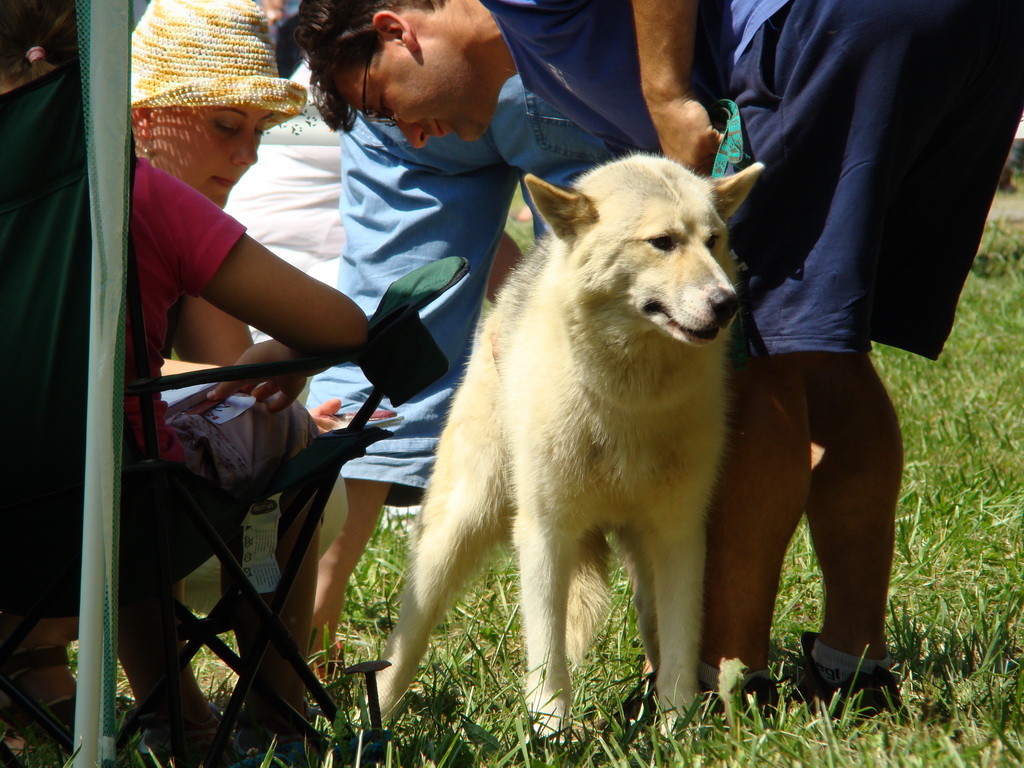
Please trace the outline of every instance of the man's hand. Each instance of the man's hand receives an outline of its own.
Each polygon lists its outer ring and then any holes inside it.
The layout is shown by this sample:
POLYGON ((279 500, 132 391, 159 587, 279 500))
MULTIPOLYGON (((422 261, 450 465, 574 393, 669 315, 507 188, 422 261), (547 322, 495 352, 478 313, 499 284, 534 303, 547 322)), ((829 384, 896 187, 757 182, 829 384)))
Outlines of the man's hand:
POLYGON ((662 147, 664 154, 700 174, 710 175, 722 136, 712 125, 706 109, 699 101, 691 98, 678 98, 670 101, 648 104, 662 147))
POLYGON ((697 30, 699 0, 631 0, 633 10, 641 79, 641 89, 659 139, 664 154, 699 173, 710 175, 721 138, 712 127, 708 114, 692 92, 692 71, 697 30))
POLYGON ((336 415, 340 409, 342 404, 341 400, 337 398, 332 398, 308 410, 320 431, 323 432, 331 431, 342 426, 341 420, 336 415))

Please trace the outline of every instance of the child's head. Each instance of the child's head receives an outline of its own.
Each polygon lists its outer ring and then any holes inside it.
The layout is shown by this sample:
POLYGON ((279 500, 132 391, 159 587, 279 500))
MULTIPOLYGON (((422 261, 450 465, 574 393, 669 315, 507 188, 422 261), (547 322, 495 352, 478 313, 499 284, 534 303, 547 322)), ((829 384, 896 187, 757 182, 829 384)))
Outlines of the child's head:
POLYGON ((133 123, 138 150, 155 165, 189 184, 222 207, 231 189, 254 161, 262 131, 299 113, 306 103, 306 88, 278 75, 266 17, 253 0, 153 0, 132 35, 132 93, 133 123))
POLYGON ((259 109, 273 113, 270 124, 283 121, 299 113, 305 105, 306 91, 303 86, 279 77, 266 17, 253 0, 152 0, 132 35, 132 83, 131 104, 133 108, 232 106, 259 109))
POLYGON ((0 5, 0 93, 20 86, 77 57, 78 47, 74 0, 1 0, 0 5))

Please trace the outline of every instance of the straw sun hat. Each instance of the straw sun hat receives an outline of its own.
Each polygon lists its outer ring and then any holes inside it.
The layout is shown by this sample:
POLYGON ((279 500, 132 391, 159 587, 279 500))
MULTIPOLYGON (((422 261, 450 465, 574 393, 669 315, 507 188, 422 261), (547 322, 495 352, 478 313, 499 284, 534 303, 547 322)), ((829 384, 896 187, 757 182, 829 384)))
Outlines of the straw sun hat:
POLYGON ((269 123, 279 123, 301 112, 306 102, 306 89, 301 85, 279 77, 266 18, 253 0, 152 0, 132 35, 132 107, 203 106, 231 105, 264 109, 277 113, 269 123))

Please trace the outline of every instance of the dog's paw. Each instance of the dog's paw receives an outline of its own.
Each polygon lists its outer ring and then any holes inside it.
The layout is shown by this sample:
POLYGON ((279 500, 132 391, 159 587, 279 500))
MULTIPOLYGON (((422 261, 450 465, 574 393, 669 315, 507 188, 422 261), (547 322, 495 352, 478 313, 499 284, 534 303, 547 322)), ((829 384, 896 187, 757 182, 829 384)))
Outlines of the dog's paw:
POLYGON ((533 712, 533 733, 535 738, 541 741, 553 741, 568 737, 570 730, 570 720, 563 713, 545 712, 533 712))
POLYGON ((554 697, 546 696, 538 696, 531 702, 530 707, 534 736, 540 739, 552 739, 562 737, 570 723, 569 718, 569 705, 560 694, 554 697))
POLYGON ((693 696, 683 701, 678 705, 673 705, 664 698, 659 696, 658 705, 658 727, 661 734, 668 738, 673 738, 679 734, 680 730, 689 726, 699 719, 704 708, 705 701, 703 697, 693 696))

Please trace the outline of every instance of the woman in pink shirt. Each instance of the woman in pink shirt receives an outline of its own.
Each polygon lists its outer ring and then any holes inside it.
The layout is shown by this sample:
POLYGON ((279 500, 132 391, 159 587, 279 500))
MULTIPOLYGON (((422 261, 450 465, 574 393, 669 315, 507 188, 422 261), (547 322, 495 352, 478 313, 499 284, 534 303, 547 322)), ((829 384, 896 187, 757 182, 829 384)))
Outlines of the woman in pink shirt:
MULTIPOLYGON (((232 334, 229 344, 239 350, 238 363, 268 362, 338 351, 366 342, 366 317, 347 297, 280 260, 248 236, 242 227, 220 210, 232 182, 254 159, 260 129, 301 110, 305 98, 299 86, 257 73, 261 60, 243 54, 258 50, 260 24, 251 1, 219 0, 196 4, 219 14, 238 70, 250 72, 243 77, 199 77, 174 92, 192 104, 199 89, 218 94, 223 106, 154 107, 136 115, 135 129, 152 161, 140 159, 135 173, 131 222, 143 297, 150 375, 160 372, 169 335, 167 312, 182 294, 207 301, 210 308, 243 329, 251 324, 273 337, 260 345, 232 334), (154 165, 181 176, 178 180, 154 165), (191 173, 208 169, 207 177, 191 173), (225 190, 219 200, 217 184, 225 190)), ((306 444, 316 430, 307 412, 293 401, 304 385, 303 376, 287 376, 263 382, 229 382, 215 388, 212 399, 221 399, 245 387, 260 402, 222 429, 196 416, 163 418, 165 407, 158 403, 162 456, 181 461, 240 495, 263 485, 280 461, 306 444), (232 451, 231 462, 220 461, 225 451, 232 451)), ((0 93, 14 90, 63 66, 73 67, 78 45, 71 0, 4 0, 0 30, 0 93)), ((126 608, 121 615, 119 641, 123 665, 138 699, 148 693, 158 674, 155 601, 126 608)), ((32 654, 24 658, 47 659, 19 674, 18 681, 29 694, 51 704, 74 694, 74 682, 69 670, 46 655, 32 654)), ((209 739, 218 719, 188 669, 183 676, 188 736, 198 749, 209 739)), ((286 619, 298 640, 307 641, 316 559, 311 557, 305 585, 297 581, 286 619)), ((302 711, 302 687, 294 673, 268 652, 261 671, 284 698, 302 711)), ((37 626, 22 648, 66 647, 76 634, 72 620, 48 620, 37 626)), ((257 699, 247 702, 254 720, 284 743, 293 735, 257 699)), ((219 341, 215 325, 178 326, 178 335, 185 347, 203 335, 219 341)), ((166 748, 166 729, 158 723, 144 735, 142 749, 159 753, 166 748)), ((193 14, 192 25, 179 31, 194 42, 207 36, 193 14)), ((11 629, 17 617, 0 615, 0 637, 11 629)), ((125 369, 129 381, 137 375, 130 345, 125 369)), ((137 407, 128 399, 125 416, 137 424, 137 407)), ((243 616, 238 629, 242 648, 248 623, 243 616)), ((218 51, 210 37, 199 50, 218 51)), ((282 539, 277 554, 287 552, 291 543, 282 539)), ((171 53, 169 38, 161 55, 171 53)))
MULTIPOLYGON (((249 324, 292 346, 301 341, 311 319, 324 317, 308 302, 310 281, 293 282, 294 272, 278 269, 284 262, 260 260, 258 248, 235 262, 232 249, 253 244, 239 224, 220 213, 233 186, 255 161, 262 131, 301 112, 306 100, 305 87, 279 77, 264 15, 253 0, 153 0, 132 36, 132 124, 139 158, 134 201, 133 232, 139 260, 151 371, 175 372, 202 364, 253 363, 282 357, 279 341, 252 345, 249 324), (204 195, 204 201, 158 179, 162 170, 204 195), (256 304, 246 283, 280 287, 256 304), (172 346, 178 360, 163 360, 166 347, 172 346)), ((261 402, 231 422, 214 424, 200 414, 175 414, 164 426, 166 457, 180 460, 241 497, 259 491, 281 462, 306 446, 318 430, 308 412, 293 401, 304 385, 304 376, 263 383, 253 392, 261 402)), ((150 689, 160 673, 148 664, 148 651, 156 636, 148 636, 145 605, 137 622, 130 614, 128 631, 121 636, 121 659, 137 696, 150 689)), ((302 567, 283 616, 300 646, 308 640, 316 577, 314 560, 302 567)), ((249 735, 248 742, 258 747, 299 738, 256 694, 246 700, 251 719, 266 731, 249 735)), ((289 666, 270 649, 260 671, 291 706, 302 712, 304 687, 289 666)), ((201 748, 218 722, 189 673, 184 679, 191 739, 201 748)), ((166 730, 157 726, 144 734, 141 751, 166 752, 166 730)), ((242 649, 255 628, 253 616, 241 615, 236 627, 242 649)), ((285 537, 277 548, 279 560, 289 555, 292 542, 285 537)), ((229 393, 224 385, 214 392, 218 398, 229 393)))

